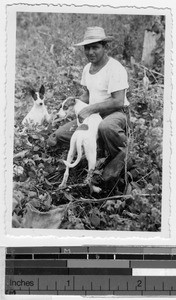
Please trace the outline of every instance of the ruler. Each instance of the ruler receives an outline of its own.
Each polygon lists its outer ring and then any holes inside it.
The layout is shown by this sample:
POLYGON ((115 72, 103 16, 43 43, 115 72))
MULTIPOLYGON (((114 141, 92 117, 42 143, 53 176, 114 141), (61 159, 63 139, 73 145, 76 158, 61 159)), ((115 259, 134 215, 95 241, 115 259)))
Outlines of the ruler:
POLYGON ((52 295, 127 295, 132 296, 136 295, 153 296, 157 295, 164 296, 171 296, 176 295, 176 248, 162 247, 141 247, 91 246, 77 246, 73 247, 22 247, 6 248, 6 257, 5 294, 52 295))

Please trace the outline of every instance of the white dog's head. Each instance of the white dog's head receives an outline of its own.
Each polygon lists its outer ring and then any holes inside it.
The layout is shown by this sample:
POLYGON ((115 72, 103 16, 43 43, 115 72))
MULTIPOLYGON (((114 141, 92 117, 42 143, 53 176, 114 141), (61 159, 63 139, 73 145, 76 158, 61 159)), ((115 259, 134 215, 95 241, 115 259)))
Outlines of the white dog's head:
POLYGON ((79 113, 82 109, 88 105, 82 101, 74 97, 68 97, 68 98, 64 100, 60 107, 58 114, 58 116, 64 118, 68 116, 70 116, 74 114, 77 117, 79 113))
POLYGON ((73 115, 75 113, 74 108, 76 101, 77 100, 73 97, 68 97, 68 98, 64 100, 60 106, 60 108, 58 114, 59 117, 64 118, 70 115, 73 115))
POLYGON ((43 106, 44 104, 44 100, 45 88, 42 84, 41 86, 38 92, 37 92, 33 89, 30 90, 30 93, 33 99, 36 106, 43 106))

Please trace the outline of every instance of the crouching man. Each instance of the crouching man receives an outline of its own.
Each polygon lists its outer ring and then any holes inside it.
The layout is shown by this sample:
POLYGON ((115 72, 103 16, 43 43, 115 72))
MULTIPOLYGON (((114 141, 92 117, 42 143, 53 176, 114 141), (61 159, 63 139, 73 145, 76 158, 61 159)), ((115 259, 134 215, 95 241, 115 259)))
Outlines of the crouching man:
MULTIPOLYGON (((79 112, 79 119, 81 123, 85 118, 94 113, 100 113, 103 119, 99 126, 99 136, 100 144, 103 145, 109 156, 109 162, 106 166, 103 173, 103 178, 107 181, 112 177, 116 178, 124 166, 125 152, 127 141, 128 111, 129 102, 126 97, 126 91, 128 87, 128 79, 126 70, 118 61, 107 55, 107 43, 114 39, 110 36, 106 36, 103 28, 99 27, 88 27, 85 33, 83 41, 74 46, 83 46, 85 54, 89 62, 83 69, 81 84, 84 86, 85 92, 78 98, 90 105, 79 112)), ((76 119, 62 126, 53 134, 48 138, 48 145, 53 146, 57 143, 69 143, 71 137, 77 126, 76 119)))

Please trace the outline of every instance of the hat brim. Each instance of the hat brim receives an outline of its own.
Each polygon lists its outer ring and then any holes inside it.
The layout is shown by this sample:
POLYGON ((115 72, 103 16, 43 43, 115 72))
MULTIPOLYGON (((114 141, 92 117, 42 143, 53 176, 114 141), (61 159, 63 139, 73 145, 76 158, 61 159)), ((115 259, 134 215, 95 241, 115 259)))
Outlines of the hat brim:
POLYGON ((109 42, 113 40, 113 37, 111 36, 106 36, 108 37, 101 39, 103 38, 99 39, 88 39, 83 41, 83 42, 76 44, 73 45, 75 46, 82 46, 95 43, 97 42, 104 41, 109 42))

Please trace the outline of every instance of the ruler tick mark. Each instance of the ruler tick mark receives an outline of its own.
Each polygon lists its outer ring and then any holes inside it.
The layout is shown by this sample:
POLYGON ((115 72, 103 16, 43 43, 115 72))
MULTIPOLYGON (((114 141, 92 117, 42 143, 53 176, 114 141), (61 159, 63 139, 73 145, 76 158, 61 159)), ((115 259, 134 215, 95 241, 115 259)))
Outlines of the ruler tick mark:
POLYGON ((73 276, 73 292, 75 289, 75 276, 73 276))

